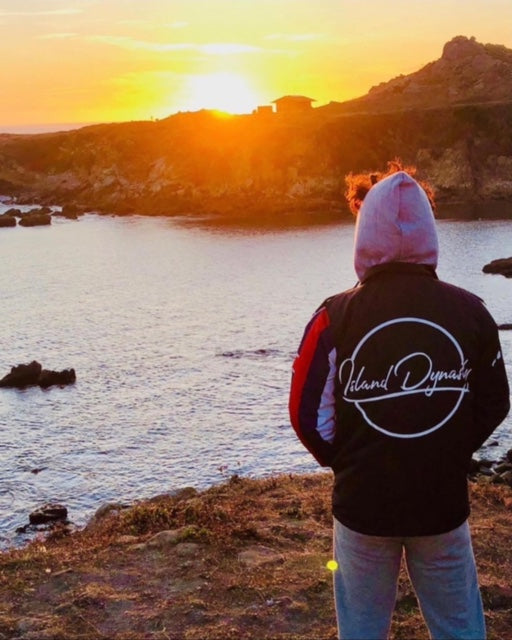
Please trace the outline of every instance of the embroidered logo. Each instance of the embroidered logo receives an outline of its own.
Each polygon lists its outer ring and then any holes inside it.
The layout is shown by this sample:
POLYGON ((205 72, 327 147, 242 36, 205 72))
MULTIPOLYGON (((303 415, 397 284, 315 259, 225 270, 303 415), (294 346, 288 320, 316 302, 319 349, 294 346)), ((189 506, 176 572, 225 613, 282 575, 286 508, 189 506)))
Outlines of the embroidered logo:
POLYGON ((420 318, 403 317, 380 324, 364 336, 355 348, 351 356, 341 363, 338 374, 343 400, 355 405, 369 426, 389 436, 399 438, 415 438, 427 435, 442 427, 457 411, 465 394, 469 392, 468 380, 471 370, 459 344, 452 334, 438 324, 420 318), (383 353, 394 355, 386 359, 382 357, 383 353))

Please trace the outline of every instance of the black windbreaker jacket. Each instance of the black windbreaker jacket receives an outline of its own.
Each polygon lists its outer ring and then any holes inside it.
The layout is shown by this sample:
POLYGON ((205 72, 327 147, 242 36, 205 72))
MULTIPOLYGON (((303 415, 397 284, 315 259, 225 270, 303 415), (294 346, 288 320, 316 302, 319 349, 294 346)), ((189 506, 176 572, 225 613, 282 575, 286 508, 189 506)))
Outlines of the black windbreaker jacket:
POLYGON ((384 536, 434 535, 448 531, 462 524, 469 514, 467 475, 471 457, 507 415, 510 405, 508 384, 496 324, 479 298, 462 289, 438 280, 433 267, 399 262, 371 267, 360 285, 326 300, 308 325, 294 364, 289 415, 300 439, 320 463, 334 470, 333 515, 346 526, 364 534, 384 536))

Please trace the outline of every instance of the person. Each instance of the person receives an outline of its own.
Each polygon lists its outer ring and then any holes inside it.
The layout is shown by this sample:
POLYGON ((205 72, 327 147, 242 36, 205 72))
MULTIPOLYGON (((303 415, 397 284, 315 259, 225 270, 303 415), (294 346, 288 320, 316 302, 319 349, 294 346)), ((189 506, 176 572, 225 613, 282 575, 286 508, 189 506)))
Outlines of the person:
POLYGON ((414 168, 405 170, 397 162, 384 174, 349 176, 347 197, 356 216, 354 264, 359 281, 355 287, 326 299, 315 312, 305 330, 293 368, 289 402, 291 423, 299 439, 322 466, 333 468, 332 508, 334 519, 334 595, 339 637, 345 640, 378 640, 388 638, 402 556, 432 639, 484 639, 484 616, 468 522, 469 504, 467 475, 471 458, 509 412, 509 390, 497 327, 482 301, 471 293, 437 278, 438 242, 430 187, 414 179, 414 168))

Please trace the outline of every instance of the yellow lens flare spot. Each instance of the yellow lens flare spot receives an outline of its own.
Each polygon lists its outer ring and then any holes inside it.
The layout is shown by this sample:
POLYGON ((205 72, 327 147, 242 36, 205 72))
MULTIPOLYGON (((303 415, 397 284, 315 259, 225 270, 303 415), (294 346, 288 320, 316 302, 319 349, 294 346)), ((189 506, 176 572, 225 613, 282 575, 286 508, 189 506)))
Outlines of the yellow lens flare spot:
POLYGON ((326 567, 329 571, 333 572, 337 570, 339 567, 339 566, 336 560, 331 559, 326 563, 326 567))

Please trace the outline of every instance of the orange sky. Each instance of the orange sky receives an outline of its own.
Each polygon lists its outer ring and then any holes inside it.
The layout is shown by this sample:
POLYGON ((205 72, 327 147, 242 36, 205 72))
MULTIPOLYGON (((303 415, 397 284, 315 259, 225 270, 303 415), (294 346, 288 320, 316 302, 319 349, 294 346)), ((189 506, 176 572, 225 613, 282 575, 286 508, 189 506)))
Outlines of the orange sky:
POLYGON ((444 43, 457 35, 475 36, 479 42, 501 44, 512 48, 512 0, 401 0, 386 2, 379 0, 0 0, 0 89, 0 131, 26 129, 38 124, 104 122, 160 118, 184 109, 216 108, 233 112, 248 112, 285 94, 301 94, 316 99, 315 105, 344 100, 365 94, 371 86, 401 74, 407 74, 440 57, 444 43))

